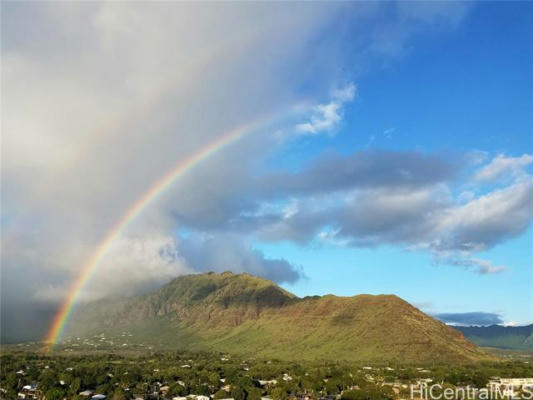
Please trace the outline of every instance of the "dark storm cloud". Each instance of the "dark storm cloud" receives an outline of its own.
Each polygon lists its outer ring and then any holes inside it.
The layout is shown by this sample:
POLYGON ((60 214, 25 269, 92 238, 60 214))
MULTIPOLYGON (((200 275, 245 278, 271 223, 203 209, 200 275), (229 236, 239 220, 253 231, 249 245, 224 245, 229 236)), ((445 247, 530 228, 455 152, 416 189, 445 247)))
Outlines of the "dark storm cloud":
POLYGON ((435 314, 434 317, 444 322, 449 324, 464 325, 468 326, 472 325, 485 326, 496 324, 500 324, 504 322, 499 314, 494 313, 482 312, 468 312, 464 313, 443 313, 435 314))
POLYGON ((9 298, 5 298, 1 303, 0 338, 0 343, 5 343, 38 340, 44 336, 49 328, 50 323, 57 311, 58 304, 43 303, 38 301, 13 301, 9 298))

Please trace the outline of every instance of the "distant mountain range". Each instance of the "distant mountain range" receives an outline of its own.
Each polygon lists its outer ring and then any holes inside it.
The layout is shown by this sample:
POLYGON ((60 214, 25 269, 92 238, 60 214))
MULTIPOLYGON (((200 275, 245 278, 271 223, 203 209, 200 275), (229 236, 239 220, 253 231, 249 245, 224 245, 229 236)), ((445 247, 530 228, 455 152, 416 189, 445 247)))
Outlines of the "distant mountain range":
POLYGON ((480 346, 495 347, 505 349, 530 350, 533 351, 533 324, 525 326, 508 326, 494 325, 482 327, 474 326, 467 327, 459 326, 453 327, 460 331, 470 340, 480 346))
POLYGON ((462 333, 430 317, 395 295, 360 295, 352 297, 339 297, 332 295, 298 298, 270 281, 249 275, 226 272, 221 274, 212 273, 179 277, 153 293, 122 300, 102 300, 77 309, 66 331, 67 335, 85 336, 104 333, 113 335, 123 331, 131 332, 135 341, 163 345, 168 348, 198 350, 214 350, 246 355, 284 359, 332 359, 360 361, 438 362, 468 362, 492 358, 464 337, 462 333))

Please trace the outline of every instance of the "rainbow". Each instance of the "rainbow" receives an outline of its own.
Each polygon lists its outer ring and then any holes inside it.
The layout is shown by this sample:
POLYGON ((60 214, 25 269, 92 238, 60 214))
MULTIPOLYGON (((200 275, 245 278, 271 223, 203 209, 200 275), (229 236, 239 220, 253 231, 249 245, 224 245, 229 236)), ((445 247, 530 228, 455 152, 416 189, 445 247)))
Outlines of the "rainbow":
POLYGON ((88 261, 83 267, 81 272, 69 289, 68 294, 56 314, 44 340, 48 349, 52 349, 58 341, 81 292, 91 277, 96 268, 107 253, 114 240, 118 238, 131 222, 136 219, 148 205, 164 192, 179 178, 200 162, 248 134, 254 132, 264 124, 264 119, 254 123, 240 126, 222 135, 193 154, 182 160, 165 175, 156 182, 124 213, 122 217, 108 232, 88 261))

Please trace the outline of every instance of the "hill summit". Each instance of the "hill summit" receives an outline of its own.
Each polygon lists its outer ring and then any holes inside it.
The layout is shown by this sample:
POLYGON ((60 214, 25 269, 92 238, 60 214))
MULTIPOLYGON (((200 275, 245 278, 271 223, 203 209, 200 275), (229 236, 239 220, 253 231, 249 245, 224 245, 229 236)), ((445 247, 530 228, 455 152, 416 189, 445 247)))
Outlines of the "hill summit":
POLYGON ((65 333, 73 335, 87 335, 128 331, 140 342, 163 345, 167 348, 199 350, 216 350, 239 354, 290 359, 337 359, 359 361, 442 362, 465 362, 488 359, 488 355, 464 338, 463 334, 430 317, 395 295, 359 295, 351 297, 339 297, 332 295, 299 298, 270 281, 249 275, 224 272, 182 276, 175 279, 158 290, 149 294, 122 300, 103 300, 78 308, 65 333))

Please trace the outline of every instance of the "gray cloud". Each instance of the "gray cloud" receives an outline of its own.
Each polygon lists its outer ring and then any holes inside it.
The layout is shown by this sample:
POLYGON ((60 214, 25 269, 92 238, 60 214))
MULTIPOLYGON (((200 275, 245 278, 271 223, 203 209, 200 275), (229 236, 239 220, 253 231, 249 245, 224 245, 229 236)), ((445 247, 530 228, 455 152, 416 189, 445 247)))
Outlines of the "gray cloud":
MULTIPOLYGON (((457 14, 442 6, 421 11, 398 12, 396 5, 380 4, 280 4, 238 3, 226 5, 202 3, 8 3, 2 9, 2 294, 2 304, 17 312, 3 313, 2 327, 10 324, 16 315, 57 304, 110 229, 150 186, 180 161, 237 126, 284 113, 296 104, 323 105, 331 90, 358 76, 344 76, 345 50, 339 44, 348 36, 361 60, 354 68, 359 75, 377 60, 381 63, 392 52, 382 51, 376 32, 385 31, 382 20, 392 6, 396 20, 394 34, 384 40, 402 50, 422 25, 429 29, 435 19, 454 22, 457 14), (300 92, 312 82, 317 89, 312 101, 300 92)), ((180 242, 175 233, 177 227, 191 227, 214 237, 213 242, 203 241, 200 245, 229 251, 228 261, 277 281, 294 282, 303 272, 286 260, 271 260, 245 243, 262 234, 280 238, 293 237, 301 241, 342 214, 331 204, 320 209, 313 203, 320 196, 340 199, 345 191, 385 188, 422 188, 452 179, 458 167, 434 155, 407 153, 356 154, 344 157, 330 154, 299 173, 280 172, 257 174, 266 159, 284 145, 273 132, 297 121, 264 128, 205 161, 181 179, 125 230, 99 265, 81 297, 86 300, 128 290, 146 290, 175 276, 202 268, 197 253, 180 242), (274 202, 291 202, 294 195, 299 208, 291 214, 275 208, 265 213, 263 207, 274 202), (236 244, 227 243, 231 234, 236 244)), ((312 117, 303 112, 302 122, 312 117)))
POLYGON ((434 317, 444 322, 449 324, 460 325, 464 325, 468 326, 471 325, 486 326, 496 324, 500 324, 504 322, 499 314, 494 313, 482 312, 467 312, 465 313, 443 313, 435 314, 434 317))
MULTIPOLYGON (((2 9, 2 252, 2 304, 17 312, 2 312, 2 326, 18 327, 9 334, 26 327, 15 323, 16 315, 33 315, 38 303, 48 309, 65 297, 69 287, 108 232, 146 190, 177 163, 231 129, 285 110, 302 100, 293 89, 310 76, 329 76, 324 86, 334 85, 335 74, 329 73, 335 62, 301 68, 307 57, 307 43, 330 22, 336 11, 320 6, 222 5, 182 4, 57 3, 11 4, 2 9), (296 78, 292 70, 302 71, 296 78)), ((102 261, 82 294, 82 299, 148 289, 175 276, 194 271, 182 257, 170 257, 163 249, 180 254, 175 235, 176 222, 167 198, 162 198, 133 223, 102 261)), ((269 131, 235 145, 232 151, 249 155, 242 165, 257 157, 256 146, 275 148, 269 131)), ((276 279, 294 281, 293 266, 255 255, 264 273, 276 279)), ((183 186, 177 185, 167 195, 183 197, 183 186)), ((201 182, 190 175, 196 186, 210 187, 213 182, 201 182)), ((221 192, 231 185, 213 188, 221 192)), ((237 169, 224 171, 230 176, 237 169)))
POLYGON ((5 297, 0 304, 1 310, 1 335, 0 339, 2 343, 19 343, 23 341, 40 340, 38 339, 44 337, 49 327, 49 323, 53 318, 57 311, 58 304, 54 303, 45 303, 37 301, 14 301, 11 298, 5 297))
POLYGON ((446 159, 437 155, 430 155, 412 151, 401 152, 397 151, 360 151, 347 156, 343 156, 333 153, 323 155, 300 172, 293 173, 283 172, 273 173, 265 177, 260 182, 261 186, 268 189, 268 193, 275 195, 285 194, 292 195, 314 194, 327 191, 344 190, 355 188, 374 188, 383 186, 391 188, 414 188, 434 184, 452 179, 458 171, 458 165, 450 158, 446 159))
POLYGON ((502 189, 498 189, 473 199, 465 204, 449 208, 436 219, 434 229, 441 234, 432 244, 435 249, 440 250, 480 251, 490 248, 510 238, 517 236, 526 230, 530 224, 533 216, 533 179, 529 177, 502 189))
MULTIPOLYGON (((73 4, 9 4, 3 12, 3 62, 2 76, 3 93, 2 200, 3 251, 2 255, 3 279, 11 285, 23 287, 28 297, 34 295, 37 284, 32 280, 16 282, 14 272, 21 264, 33 266, 33 277, 38 272, 67 282, 73 278, 108 231, 135 200, 176 163, 230 129, 288 108, 301 99, 294 97, 293 85, 299 85, 289 70, 300 69, 307 43, 334 15, 322 7, 304 7, 293 14, 284 8, 245 5, 228 7, 178 4, 73 4), (281 47, 279 37, 285 38, 281 47)), ((153 235, 152 224, 164 235, 172 232, 175 224, 163 199, 134 223, 135 236, 153 235)), ((261 138, 244 141, 232 150, 249 156, 243 163, 248 165, 257 142, 267 140, 267 131, 261 138)), ((138 269, 144 269, 143 252, 137 252, 140 258, 132 263, 138 269)), ((311 74, 321 75, 320 70, 331 66, 318 66, 306 70, 311 74)), ((184 198, 179 184, 173 193, 184 198)), ((228 186, 212 188, 219 191, 232 189, 228 186)), ((154 249, 148 245, 145 250, 152 256, 154 249)), ((206 188, 212 187, 213 181, 200 185, 206 188)), ((201 202, 199 198, 192 198, 190 204, 201 202)), ((230 176, 236 169, 224 171, 230 176)))
POLYGON ((392 189, 366 190, 355 194, 338 213, 337 220, 340 228, 338 235, 349 239, 350 243, 356 245, 372 245, 390 243, 414 244, 426 240, 428 232, 432 229, 432 218, 436 211, 450 205, 449 193, 445 187, 439 186, 431 186, 431 187, 418 190, 396 190, 392 189))
POLYGON ((480 274, 493 274, 505 271, 506 265, 496 265, 475 255, 521 234, 530 226, 533 214, 533 180, 526 174, 520 174, 506 186, 486 189, 477 194, 474 186, 467 196, 453 194, 454 188, 458 184, 477 185, 475 175, 494 161, 489 159, 475 171, 470 174, 460 173, 459 164, 466 170, 471 166, 469 155, 453 157, 415 152, 374 151, 357 152, 350 155, 326 154, 293 172, 275 171, 258 175, 239 168, 231 163, 219 163, 227 167, 202 169, 194 178, 214 183, 207 187, 198 187, 193 178, 184 180, 180 185, 186 195, 173 198, 171 207, 176 210, 174 215, 178 221, 197 230, 205 230, 215 235, 225 232, 248 235, 263 240, 272 241, 289 240, 302 244, 313 242, 351 246, 399 245, 409 249, 425 250, 433 254, 435 262, 441 265, 458 266, 480 274))
POLYGON ((496 274, 500 273, 506 270, 508 268, 505 266, 501 266, 495 265, 490 261, 477 258, 466 255, 461 256, 453 255, 448 255, 437 252, 435 255, 434 259, 437 264, 449 265, 461 267, 468 269, 474 269, 474 271, 481 275, 496 274))
MULTIPOLYGON (((441 263, 471 267, 481 274, 496 273, 504 270, 504 266, 494 266, 490 262, 470 256, 474 253, 486 250, 521 234, 530 226, 533 215, 533 180, 528 176, 524 176, 507 186, 495 189, 479 196, 473 194, 468 201, 453 197, 451 187, 455 181, 450 174, 449 182, 441 183, 438 175, 426 177, 425 172, 413 172, 412 179, 405 183, 398 179, 387 180, 396 173, 387 168, 386 178, 379 174, 375 180, 375 187, 365 187, 366 182, 346 180, 346 189, 337 193, 327 193, 327 201, 318 196, 302 198, 300 190, 288 191, 287 196, 298 198, 296 210, 289 216, 278 213, 276 221, 271 215, 267 217, 272 221, 269 225, 264 215, 260 216, 262 226, 260 233, 267 233, 265 237, 278 240, 284 238, 303 242, 313 240, 320 231, 326 228, 329 232, 328 237, 346 245, 362 246, 386 244, 400 244, 412 248, 424 249, 433 252, 441 263), (409 185, 419 179, 421 183, 418 187, 409 185), (314 207, 317 202, 321 207, 314 207)), ((326 169, 329 173, 324 173, 322 181, 315 173, 313 179, 304 179, 302 185, 312 182, 319 189, 326 177, 334 174, 333 170, 326 169)), ((425 171, 431 164, 425 166, 421 164, 414 171, 425 171)), ((367 170, 367 176, 372 176, 371 170, 367 170)), ((307 187, 308 193, 313 196, 312 191, 307 187)), ((334 188, 339 190, 340 184, 334 188)))
POLYGON ((236 153, 226 154, 225 162, 213 159, 191 176, 179 183, 180 191, 170 204, 176 217, 184 223, 199 229, 243 231, 248 232, 271 225, 283 226, 290 238, 303 240, 313 232, 311 228, 326 222, 328 218, 343 219, 344 215, 332 215, 332 193, 344 193, 355 190, 360 190, 358 201, 372 205, 375 197, 383 195, 387 197, 396 194, 398 201, 406 201, 413 190, 428 188, 455 179, 459 170, 459 158, 411 152, 377 151, 359 151, 349 155, 342 155, 330 152, 322 155, 297 172, 273 171, 259 175, 252 173, 256 160, 250 160, 236 153), (288 197, 298 199, 304 197, 308 199, 305 205, 314 210, 299 210, 288 220, 276 209, 261 211, 262 205, 269 202, 285 201, 288 197), (197 186, 198 180, 211 182, 210 186, 197 186), (233 156, 241 158, 239 165, 229 161, 233 156))
POLYGON ((195 270, 206 272, 210 271, 221 272, 228 270, 236 272, 248 272, 258 276, 261 276, 279 283, 293 283, 304 276, 301 268, 294 265, 284 259, 267 259, 262 252, 253 248, 239 237, 234 235, 219 235, 215 237, 193 235, 191 237, 182 239, 180 247, 181 254, 195 270))

